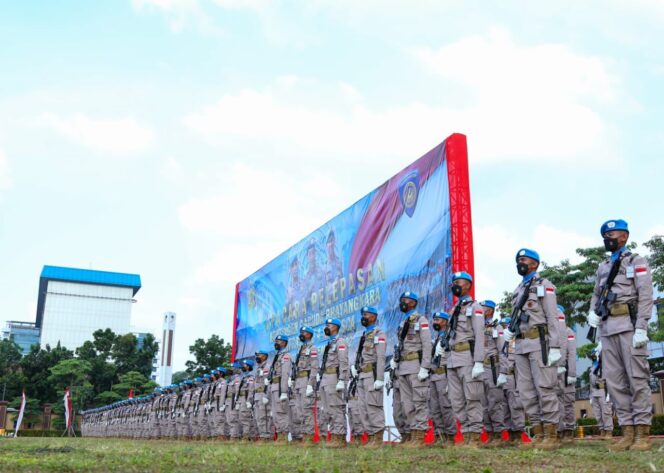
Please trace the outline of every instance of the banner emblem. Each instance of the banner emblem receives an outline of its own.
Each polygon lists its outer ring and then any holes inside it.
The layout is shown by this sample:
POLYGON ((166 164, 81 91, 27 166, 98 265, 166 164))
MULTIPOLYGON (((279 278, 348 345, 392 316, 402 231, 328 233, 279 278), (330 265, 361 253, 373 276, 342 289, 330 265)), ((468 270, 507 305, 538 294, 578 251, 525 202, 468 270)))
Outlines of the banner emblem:
POLYGON ((410 217, 412 217, 414 213, 419 193, 419 172, 415 169, 405 176, 401 182, 399 187, 400 195, 400 199, 405 212, 410 217))

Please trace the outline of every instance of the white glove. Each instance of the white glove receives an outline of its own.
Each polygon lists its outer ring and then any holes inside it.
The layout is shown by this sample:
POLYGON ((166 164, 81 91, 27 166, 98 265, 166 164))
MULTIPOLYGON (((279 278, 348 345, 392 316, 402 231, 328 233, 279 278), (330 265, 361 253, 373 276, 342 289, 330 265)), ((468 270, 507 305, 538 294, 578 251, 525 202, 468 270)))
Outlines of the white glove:
POLYGON ((375 380, 373 388, 375 392, 376 391, 382 390, 385 384, 384 381, 379 380, 375 380))
POLYGON ((264 396, 262 399, 262 403, 265 405, 266 405, 270 402, 269 401, 268 397, 264 396))
POLYGON ((250 402, 246 402, 246 408, 248 409, 252 409, 252 404, 250 402))
POLYGON ((350 369, 352 377, 357 377, 358 373, 357 370, 354 365, 351 365, 350 369))
POLYGON ((637 349, 642 348, 646 346, 649 340, 646 330, 640 329, 636 329, 633 336, 633 347, 637 349))
POLYGON ((602 350, 602 344, 600 339, 596 347, 596 355, 599 356, 602 350))
POLYGON ((472 379, 476 379, 481 376, 484 372, 484 367, 482 362, 475 362, 472 369, 471 375, 472 379))
POLYGON ((506 376, 504 373, 500 373, 497 379, 496 383, 497 387, 500 387, 506 384, 507 380, 506 376))
POLYGON ((610 402, 610 396, 608 392, 607 393, 605 398, 605 402, 608 402, 606 403, 610 402))
POLYGON ((262 368, 259 368, 257 371, 257 376, 261 377, 264 376, 264 372, 262 368))
POLYGON ((294 383, 292 378, 289 377, 288 380, 288 388, 292 388, 294 383))
POLYGON ((418 373, 418 378, 420 381, 424 381, 425 380, 429 377, 429 373, 428 369, 421 367, 418 373))
POLYGON ((312 397, 314 394, 314 390, 312 386, 311 385, 307 385, 305 394, 307 398, 308 397, 312 397))
POLYGON ((279 401, 287 401, 288 399, 288 397, 286 393, 282 393, 280 396, 279 401))
POLYGON ((224 412, 226 408, 226 404, 222 404, 221 408, 220 409, 221 412, 224 412))
POLYGON ((393 386, 392 383, 391 377, 389 372, 386 372, 385 375, 385 388, 388 390, 392 389, 393 386))
POLYGON ((557 348, 550 348, 549 350, 548 357, 548 361, 547 366, 551 367, 552 366, 556 364, 561 358, 562 357, 559 349, 557 348))
POLYGON ((317 373, 316 378, 317 383, 320 383, 321 377, 319 373, 317 373))
POLYGON ((394 370, 398 368, 398 364, 393 357, 390 361, 390 368, 394 370))
POLYGON ((439 342, 436 347, 434 355, 434 357, 443 356, 445 351, 442 345, 443 344, 439 342))
POLYGON ((515 336, 515 334, 507 328, 507 329, 504 330, 503 334, 503 338, 505 342, 510 342, 515 336))
POLYGON ((339 392, 343 391, 344 389, 344 382, 341 380, 340 379, 336 385, 336 391, 339 392))
POLYGON ((240 409, 240 404, 238 403, 236 403, 235 410, 239 411, 240 409))
POLYGON ((567 384, 570 385, 574 385, 576 382, 576 377, 568 376, 567 377, 567 384))
POLYGON ((265 378, 264 380, 264 384, 265 386, 269 386, 270 382, 268 378, 265 378))
POLYGON ((559 366, 557 369, 557 374, 562 374, 566 373, 567 370, 566 369, 564 366, 559 366))
POLYGON ((592 311, 588 314, 587 319, 588 324, 590 327, 597 328, 599 325, 601 320, 599 316, 593 311, 592 311))

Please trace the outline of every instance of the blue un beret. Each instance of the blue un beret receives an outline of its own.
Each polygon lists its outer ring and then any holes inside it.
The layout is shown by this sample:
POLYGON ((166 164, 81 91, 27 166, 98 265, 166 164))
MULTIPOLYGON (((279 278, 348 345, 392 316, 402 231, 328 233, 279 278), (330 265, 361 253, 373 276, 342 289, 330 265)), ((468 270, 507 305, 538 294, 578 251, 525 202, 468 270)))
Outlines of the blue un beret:
POLYGON ((330 324, 335 325, 340 328, 341 326, 341 322, 339 319, 333 318, 335 319, 326 319, 325 324, 330 324))
POLYGON ((255 355, 262 355, 269 356, 269 353, 265 350, 259 350, 255 352, 255 355))
POLYGON ((306 332, 312 334, 310 335, 314 335, 314 330, 312 327, 308 326, 303 326, 300 328, 300 332, 306 332))
POLYGON ((243 364, 247 365, 253 368, 255 364, 254 360, 249 358, 243 361, 243 364))
POLYGON ((363 313, 369 313, 373 314, 378 315, 377 309, 371 306, 365 306, 361 308, 360 312, 363 313))
POLYGON ((540 258, 539 254, 535 251, 530 249, 525 248, 521 248, 517 253, 515 259, 517 262, 519 257, 524 257, 524 256, 532 259, 538 262, 539 263, 540 262, 540 258))
POLYGON ((480 301, 480 305, 486 307, 495 309, 496 305, 496 304, 494 301, 490 300, 485 300, 481 302, 480 301))
POLYGON ((452 281, 463 279, 473 283, 473 279, 471 275, 468 273, 464 271, 460 271, 453 274, 452 281))
POLYGON ((449 320, 449 314, 445 312, 434 312, 432 316, 432 318, 440 318, 445 320, 449 320))
POLYGON ((280 334, 276 336, 275 340, 279 340, 283 341, 288 342, 288 336, 284 334, 280 334))
POLYGON ((417 303, 418 299, 418 294, 412 291, 407 291, 403 293, 402 293, 399 299, 408 298, 415 300, 417 303))
POLYGON ((501 324, 505 324, 509 325, 511 321, 511 317, 509 316, 505 316, 507 317, 503 317, 500 321, 501 324))
POLYGON ((602 237, 605 233, 612 231, 617 230, 625 231, 629 233, 628 224, 625 220, 619 219, 611 220, 604 223, 601 227, 601 233, 602 237))

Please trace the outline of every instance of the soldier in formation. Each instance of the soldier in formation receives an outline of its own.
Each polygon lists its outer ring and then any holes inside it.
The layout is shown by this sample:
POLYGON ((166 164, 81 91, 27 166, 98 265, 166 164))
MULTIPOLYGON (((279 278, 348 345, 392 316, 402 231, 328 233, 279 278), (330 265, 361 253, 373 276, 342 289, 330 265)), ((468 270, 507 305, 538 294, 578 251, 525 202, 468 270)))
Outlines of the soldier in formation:
MULTIPOLYGON (((455 299, 449 312, 434 312, 430 318, 418 312, 418 294, 408 290, 399 297, 400 320, 391 356, 386 355, 387 335, 380 325, 379 311, 372 306, 361 307, 358 318, 363 328, 351 360, 348 341, 342 336, 342 322, 334 317, 324 320, 324 341, 316 347, 314 327, 300 326, 299 345, 290 354, 288 335, 276 335, 272 360, 267 350, 258 350, 254 357, 234 362, 230 368, 220 367, 203 376, 157 389, 150 395, 83 412, 82 434, 89 437, 164 438, 188 440, 255 441, 311 445, 318 430, 325 446, 345 447, 349 438, 366 449, 384 446, 385 415, 383 406, 386 392, 392 396, 394 421, 405 447, 422 447, 431 421, 437 445, 454 448, 462 437, 464 446, 475 448, 518 444, 522 448, 554 449, 573 440, 575 423, 574 404, 576 389, 576 336, 557 301, 555 285, 539 274, 540 256, 534 249, 519 249, 515 259, 521 282, 512 294, 512 314, 500 319, 493 300, 475 301, 472 296, 473 276, 465 271, 453 273, 451 291, 455 299), (490 436, 484 444, 479 438, 483 430, 490 436), (530 440, 526 433, 526 417, 531 425, 530 440)), ((604 222, 600 231, 611 257, 599 266, 587 324, 600 334, 600 342, 590 355, 593 362, 590 377, 592 407, 603 439, 611 439, 613 429, 612 402, 624 435, 609 447, 612 451, 650 449, 651 411, 646 329, 652 306, 652 276, 644 258, 628 250, 628 224, 620 219, 604 222)))

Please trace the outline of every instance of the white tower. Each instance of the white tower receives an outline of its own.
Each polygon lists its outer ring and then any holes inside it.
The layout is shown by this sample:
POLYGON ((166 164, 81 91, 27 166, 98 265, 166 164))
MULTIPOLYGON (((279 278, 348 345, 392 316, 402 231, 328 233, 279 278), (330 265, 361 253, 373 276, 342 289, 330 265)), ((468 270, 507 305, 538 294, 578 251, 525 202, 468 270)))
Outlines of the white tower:
POLYGON ((167 312, 164 314, 163 329, 163 337, 161 347, 161 354, 159 370, 159 376, 158 381, 161 386, 165 386, 171 384, 172 380, 172 372, 173 356, 172 358, 176 314, 172 312, 167 312))

